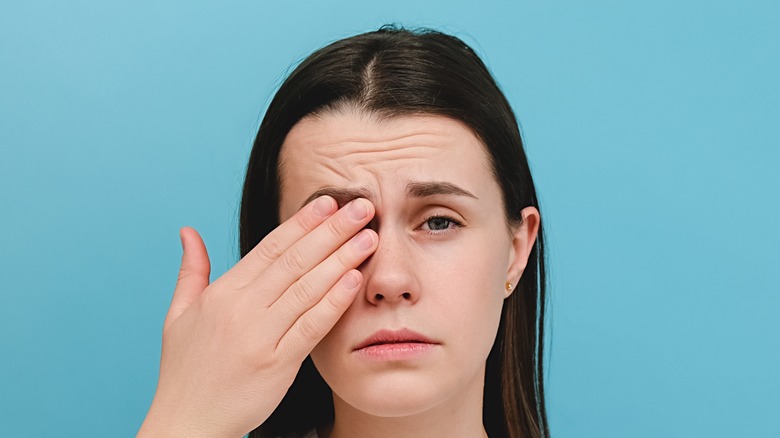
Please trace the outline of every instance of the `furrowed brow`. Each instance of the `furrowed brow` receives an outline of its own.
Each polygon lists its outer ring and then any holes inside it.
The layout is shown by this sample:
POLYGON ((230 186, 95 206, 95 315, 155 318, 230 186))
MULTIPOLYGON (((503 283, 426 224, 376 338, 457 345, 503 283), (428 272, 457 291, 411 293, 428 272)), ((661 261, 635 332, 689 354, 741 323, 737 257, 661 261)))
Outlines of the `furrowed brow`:
MULTIPOLYGON (((474 194, 452 183, 446 182, 409 182, 406 187, 406 193, 408 197, 421 198, 438 195, 452 195, 469 197, 479 199, 474 194)), ((337 202, 340 207, 352 200, 358 198, 363 198, 372 199, 372 194, 367 188, 354 188, 324 187, 314 192, 302 203, 301 208, 318 197, 326 195, 333 197, 337 202)))
POLYGON ((470 197, 475 199, 479 199, 474 194, 454 184, 447 182, 408 182, 406 189, 407 196, 412 197, 419 198, 437 195, 453 195, 470 197))

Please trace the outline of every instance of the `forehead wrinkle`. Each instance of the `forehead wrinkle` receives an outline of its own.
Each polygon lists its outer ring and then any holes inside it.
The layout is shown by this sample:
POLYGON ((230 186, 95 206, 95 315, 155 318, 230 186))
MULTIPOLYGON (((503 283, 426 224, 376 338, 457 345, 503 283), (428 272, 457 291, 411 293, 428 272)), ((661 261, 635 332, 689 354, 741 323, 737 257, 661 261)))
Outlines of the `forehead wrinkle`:
MULTIPOLYGON (((435 182, 444 182, 452 172, 444 172, 441 164, 456 162, 451 166, 445 166, 446 169, 460 169, 471 175, 469 168, 477 164, 476 160, 457 158, 463 156, 463 147, 481 146, 479 140, 463 131, 463 124, 454 120, 438 117, 431 118, 425 117, 402 117, 389 123, 380 125, 357 122, 353 119, 329 116, 319 119, 304 119, 291 130, 283 144, 281 152, 289 166, 287 177, 298 180, 295 198, 299 199, 324 187, 368 187, 379 190, 383 180, 398 181, 412 175, 427 176, 422 181, 435 182), (461 125, 453 127, 453 123, 461 125)), ((353 194, 339 199, 343 204, 357 196, 353 194)), ((404 189, 399 187, 398 194, 403 196, 404 189)), ((368 195, 382 196, 377 192, 368 195)))
POLYGON ((383 159, 416 158, 422 155, 440 153, 442 148, 434 145, 442 143, 441 139, 435 139, 439 141, 423 141, 420 139, 415 139, 411 142, 409 138, 404 138, 400 141, 396 140, 392 141, 383 140, 373 141, 350 141, 340 142, 326 146, 320 146, 314 147, 318 154, 329 158, 344 157, 354 158, 362 163, 367 162, 367 160, 376 160, 376 158, 368 158, 379 156, 383 159))
POLYGON ((441 147, 415 144, 405 145, 396 144, 384 147, 369 146, 354 142, 324 145, 318 145, 311 148, 311 155, 290 153, 290 157, 298 157, 302 160, 307 160, 307 156, 313 158, 321 169, 329 171, 346 180, 352 180, 357 169, 361 169, 372 173, 388 167, 407 166, 412 163, 398 164, 398 161, 409 160, 415 161, 435 159, 436 155, 443 152, 441 147))
POLYGON ((319 165, 324 169, 319 169, 325 171, 329 171, 346 180, 350 180, 349 167, 344 161, 334 157, 321 156, 323 157, 319 159, 319 165))

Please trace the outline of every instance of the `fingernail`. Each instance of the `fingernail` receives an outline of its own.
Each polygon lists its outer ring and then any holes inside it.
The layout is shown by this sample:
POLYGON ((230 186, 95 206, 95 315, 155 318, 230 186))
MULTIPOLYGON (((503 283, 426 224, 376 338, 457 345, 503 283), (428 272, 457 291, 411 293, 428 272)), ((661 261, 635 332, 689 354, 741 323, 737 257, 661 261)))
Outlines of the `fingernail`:
POLYGON ((321 217, 327 217, 332 212, 333 206, 333 202, 331 198, 327 196, 321 196, 314 201, 313 208, 314 213, 321 217))
POLYGON ((346 289, 351 290, 356 288, 359 284, 359 278, 355 272, 351 271, 344 275, 343 281, 343 285, 346 289))
POLYGON ((355 244, 359 249, 363 250, 367 250, 371 248, 374 244, 374 240, 373 233, 368 231, 364 230, 359 233, 353 238, 355 244))
POLYGON ((348 211, 350 218, 356 221, 360 221, 367 217, 368 213, 368 208, 365 202, 360 199, 353 199, 348 206, 348 211))

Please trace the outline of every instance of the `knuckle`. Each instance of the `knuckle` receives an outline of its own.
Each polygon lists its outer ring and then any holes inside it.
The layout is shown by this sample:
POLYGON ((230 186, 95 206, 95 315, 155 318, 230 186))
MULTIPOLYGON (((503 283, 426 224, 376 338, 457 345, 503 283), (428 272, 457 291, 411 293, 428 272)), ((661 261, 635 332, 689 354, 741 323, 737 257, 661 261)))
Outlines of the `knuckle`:
POLYGON ((333 220, 328 220, 325 224, 328 231, 333 237, 340 238, 347 233, 348 226, 344 222, 344 220, 340 220, 334 217, 333 220))
POLYGON ((294 216, 294 221, 295 225, 299 228, 299 230, 305 233, 308 233, 318 225, 318 222, 312 214, 307 214, 302 211, 294 216))
POLYGON ((329 313, 336 314, 343 314, 344 310, 350 304, 345 300, 333 296, 339 294, 330 294, 323 300, 323 304, 327 307, 329 313))
POLYGON ((340 250, 333 254, 336 260, 341 267, 346 269, 354 266, 355 264, 354 255, 349 251, 340 250))
POLYGON ((179 283, 186 279, 193 277, 193 276, 197 274, 191 269, 186 268, 182 268, 179 272, 177 278, 177 283, 179 283))
POLYGON ((295 249, 291 249, 285 252, 284 252, 281 259, 284 267, 288 272, 292 274, 296 274, 300 273, 305 269, 305 265, 304 258, 300 250, 295 249))
POLYGON ((270 369, 274 369, 278 367, 279 361, 278 355, 273 353, 271 354, 268 353, 267 344, 262 346, 266 348, 260 348, 256 345, 247 345, 242 350, 246 353, 242 355, 245 366, 249 369, 259 373, 264 372, 270 369))
POLYGON ((305 308, 311 307, 312 303, 314 302, 316 297, 316 293, 310 283, 302 279, 293 285, 293 294, 296 300, 296 303, 305 308))
POLYGON ((319 341, 320 337, 320 328, 317 323, 315 319, 303 317, 299 320, 300 324, 299 328, 301 335, 304 339, 308 341, 313 342, 319 341))
POLYGON ((258 373, 263 373, 269 370, 279 369, 280 365, 280 359, 277 355, 273 354, 268 354, 264 351, 258 352, 251 357, 252 362, 250 363, 253 367, 258 373))
POLYGON ((267 241, 263 241, 259 244, 258 249, 255 253, 261 262, 269 263, 274 261, 282 255, 284 251, 281 242, 275 239, 268 239, 267 241))

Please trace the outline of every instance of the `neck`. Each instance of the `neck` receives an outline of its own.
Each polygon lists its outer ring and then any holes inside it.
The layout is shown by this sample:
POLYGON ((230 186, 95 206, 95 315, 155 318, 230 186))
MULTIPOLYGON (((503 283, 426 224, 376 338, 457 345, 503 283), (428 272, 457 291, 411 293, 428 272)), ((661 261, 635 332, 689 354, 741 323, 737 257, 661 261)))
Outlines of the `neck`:
POLYGON ((452 438, 487 438, 482 419, 482 409, 484 389, 484 368, 464 389, 445 401, 428 409, 411 415, 399 417, 384 417, 368 414, 348 404, 333 393, 335 420, 331 427, 319 431, 319 436, 325 438, 352 438, 356 437, 379 438, 396 438, 401 436, 410 438, 444 436, 452 438))

